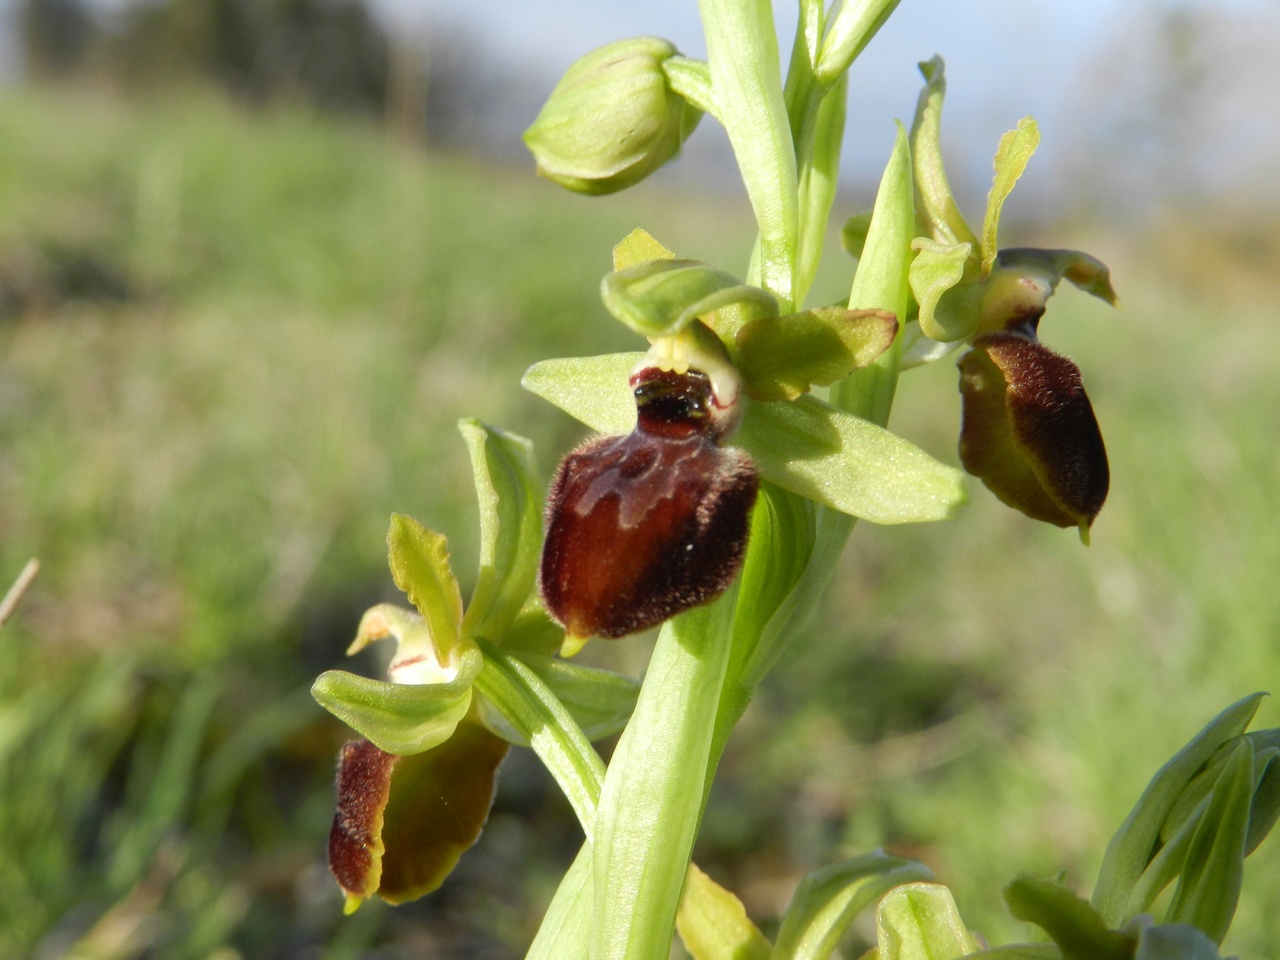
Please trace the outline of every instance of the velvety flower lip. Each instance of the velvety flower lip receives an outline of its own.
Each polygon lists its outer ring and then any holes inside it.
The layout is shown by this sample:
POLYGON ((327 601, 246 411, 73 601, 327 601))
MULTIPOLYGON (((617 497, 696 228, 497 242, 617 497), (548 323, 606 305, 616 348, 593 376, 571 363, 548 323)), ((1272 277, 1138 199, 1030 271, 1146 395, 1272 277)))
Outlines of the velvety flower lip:
POLYGON ((592 439, 566 456, 555 475, 547 501, 547 532, 542 559, 540 584, 546 608, 564 625, 570 638, 619 637, 648 628, 719 595, 736 576, 745 552, 750 514, 759 485, 758 473, 745 452, 716 444, 732 423, 705 373, 692 369, 680 372, 647 365, 631 376, 637 407, 637 425, 630 435, 592 439))
POLYGON ((982 480, 1000 500, 1035 519, 1065 527, 1078 527, 1084 538, 1105 501, 1109 486, 1109 467, 1104 443, 1077 366, 1022 332, 1006 331, 979 336, 959 363, 964 406, 959 451, 965 469, 982 480))

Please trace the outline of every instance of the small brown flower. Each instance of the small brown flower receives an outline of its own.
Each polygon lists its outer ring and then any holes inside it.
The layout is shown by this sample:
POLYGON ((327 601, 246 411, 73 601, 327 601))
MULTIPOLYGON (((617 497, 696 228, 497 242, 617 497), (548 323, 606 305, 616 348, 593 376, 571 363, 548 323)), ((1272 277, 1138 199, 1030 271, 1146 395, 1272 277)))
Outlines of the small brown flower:
POLYGON ((978 336, 960 362, 963 417, 959 451, 965 470, 976 476, 1004 502, 1033 518, 1065 527, 1079 527, 1083 539, 1108 496, 1109 470, 1104 443, 1075 363, 1047 349, 1029 334, 1033 326, 978 336))
POLYGON ((624 636, 656 625, 692 607, 710 601, 726 589, 738 571, 745 552, 750 514, 758 489, 758 473, 745 452, 717 445, 736 420, 736 397, 717 396, 707 375, 693 369, 680 373, 649 366, 630 377, 637 404, 637 424, 631 435, 593 439, 564 457, 551 486, 547 509, 547 533, 541 563, 541 590, 547 609, 564 625, 570 638, 624 636))

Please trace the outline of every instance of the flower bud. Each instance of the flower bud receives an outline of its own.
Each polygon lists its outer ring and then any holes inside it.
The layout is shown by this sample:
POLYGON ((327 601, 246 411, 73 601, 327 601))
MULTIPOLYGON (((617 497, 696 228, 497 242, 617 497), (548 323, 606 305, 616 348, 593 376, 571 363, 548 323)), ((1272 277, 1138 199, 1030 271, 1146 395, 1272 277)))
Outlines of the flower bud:
POLYGON ((615 42, 591 52, 572 65, 550 95, 534 123, 524 132, 524 141, 536 159, 538 173, 575 192, 596 195, 615 192, 635 184, 671 159, 701 119, 701 112, 670 88, 662 63, 678 52, 668 41, 652 37, 638 37, 615 42))
POLYGON ((758 490, 758 472, 745 452, 716 445, 733 421, 731 406, 737 398, 736 386, 730 399, 717 395, 710 377, 696 370, 666 370, 646 365, 630 378, 637 406, 637 424, 631 435, 593 439, 569 454, 558 468, 548 499, 548 526, 541 567, 541 589, 546 608, 564 625, 571 640, 599 636, 615 638, 652 627, 690 608, 712 600, 727 588, 741 565, 747 541, 749 515, 758 490))
POLYGON ((1064 527, 1079 527, 1083 539, 1106 498, 1109 485, 1109 470, 1104 444, 1077 365, 1021 333, 1006 331, 983 335, 973 340, 973 349, 960 359, 963 418, 959 450, 963 465, 1005 503, 1034 518, 1064 527))

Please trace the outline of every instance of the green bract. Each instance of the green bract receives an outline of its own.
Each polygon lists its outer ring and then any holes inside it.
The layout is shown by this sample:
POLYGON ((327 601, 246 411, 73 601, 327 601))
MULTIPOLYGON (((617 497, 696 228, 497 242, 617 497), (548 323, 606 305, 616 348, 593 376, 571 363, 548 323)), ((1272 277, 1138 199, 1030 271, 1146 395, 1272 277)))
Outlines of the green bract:
POLYGON ((670 87, 662 65, 678 52, 668 41, 653 37, 641 37, 614 42, 589 53, 571 66, 552 93, 533 124, 524 134, 524 141, 536 159, 539 174, 577 192, 596 195, 614 192, 635 184, 673 158, 703 114, 670 87))

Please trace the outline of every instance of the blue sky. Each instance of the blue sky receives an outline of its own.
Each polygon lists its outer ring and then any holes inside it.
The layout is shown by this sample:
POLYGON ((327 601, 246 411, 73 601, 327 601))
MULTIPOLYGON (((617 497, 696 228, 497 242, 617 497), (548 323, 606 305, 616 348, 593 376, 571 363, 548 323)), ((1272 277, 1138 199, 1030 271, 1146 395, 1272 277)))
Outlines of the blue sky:
MULTIPOLYGON (((1134 169, 1116 174, 1118 193, 1152 182, 1141 175, 1142 150, 1167 154, 1167 130, 1143 130, 1151 74, 1159 72, 1163 52, 1150 41, 1151 26, 1161 14, 1176 9, 1224 27, 1233 39, 1206 47, 1205 61, 1224 74, 1214 99, 1187 123, 1204 128, 1202 137, 1186 131, 1185 168, 1161 173, 1171 185, 1217 176, 1219 186, 1245 176, 1259 176, 1280 158, 1273 96, 1257 97, 1276 49, 1280 49, 1280 3, 1268 0, 905 0, 852 69, 846 175, 858 181, 875 176, 892 140, 894 117, 909 120, 921 82, 915 64, 939 52, 947 61, 949 86, 943 141, 958 190, 984 193, 998 136, 1027 114, 1037 117, 1043 142, 1019 189, 1022 195, 1054 192, 1053 182, 1111 161, 1134 169), (1255 50, 1231 54, 1256 33, 1255 23, 1270 25, 1270 48, 1255 37, 1255 50), (1242 124, 1251 134, 1246 144, 1237 133, 1242 124), (1226 120, 1231 104, 1239 117, 1226 120)), ((645 34, 664 36, 690 56, 705 53, 695 0, 501 0, 496 4, 461 0, 373 0, 389 18, 409 26, 460 25, 514 63, 539 63, 551 81, 586 50, 621 37, 645 34)), ((794 29, 795 3, 779 0, 774 7, 786 51, 794 29)))

